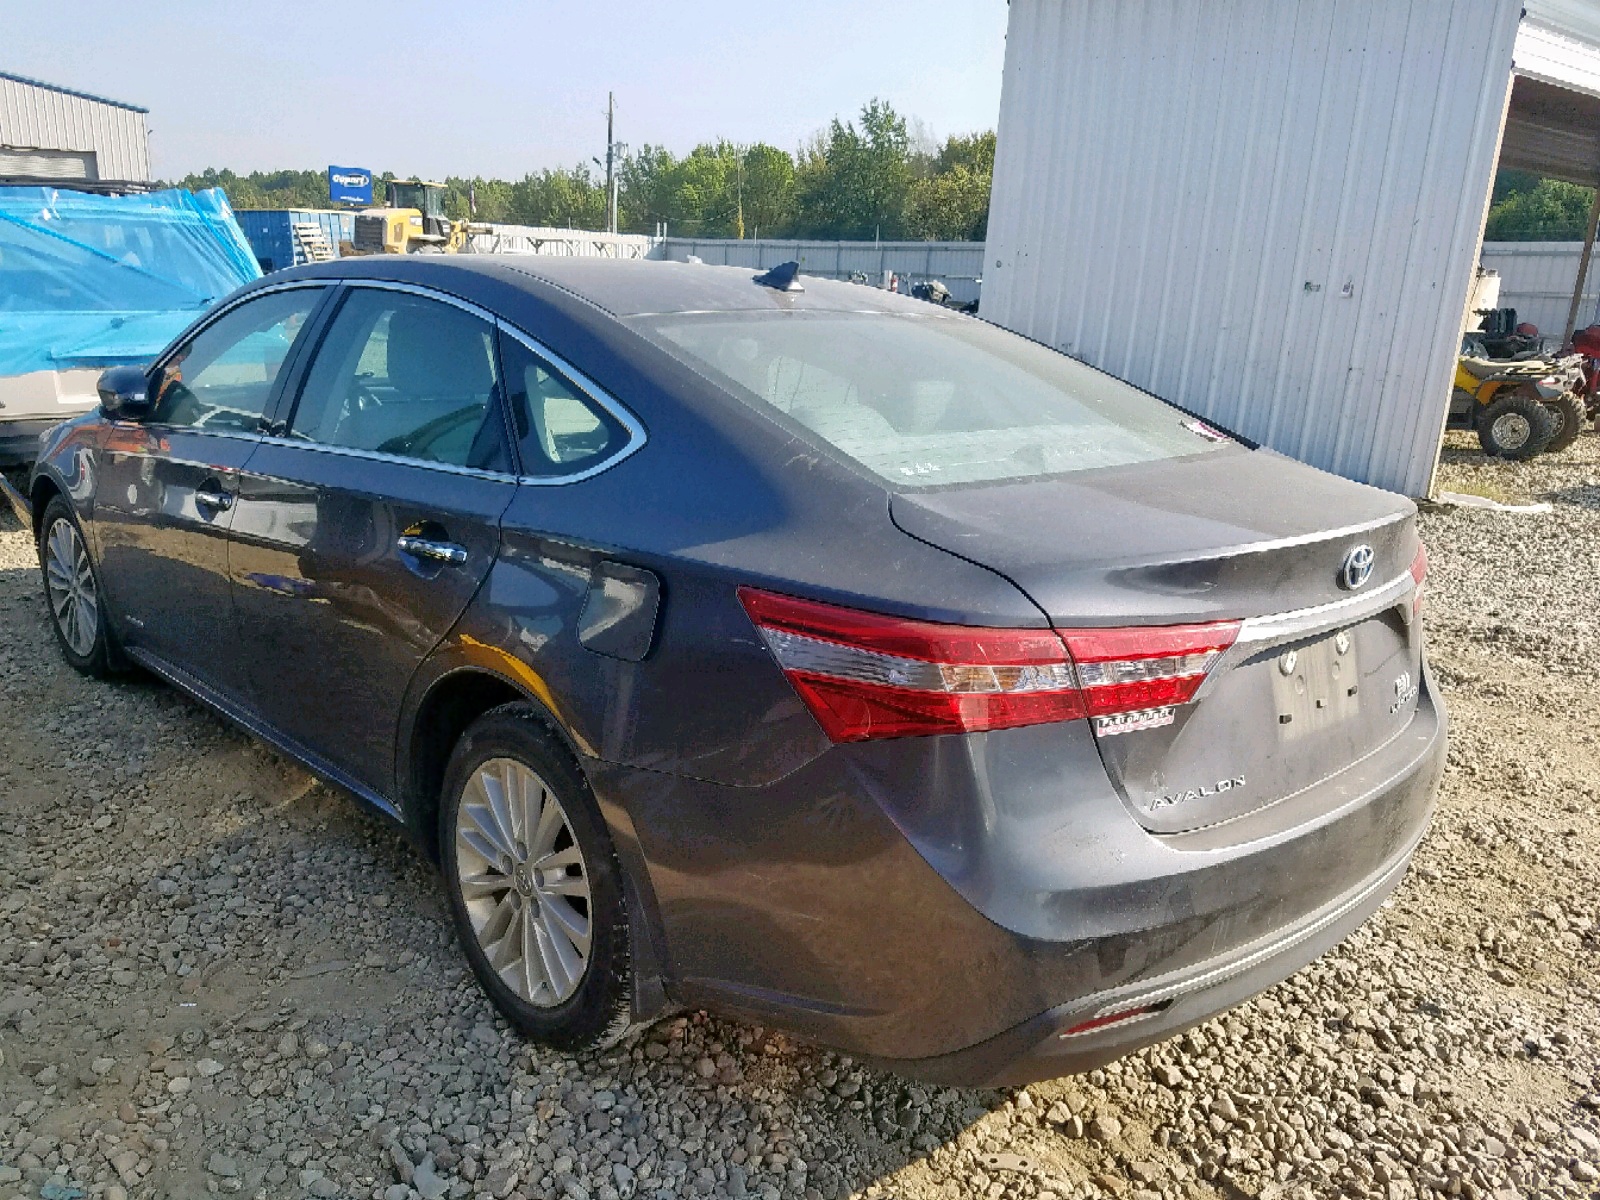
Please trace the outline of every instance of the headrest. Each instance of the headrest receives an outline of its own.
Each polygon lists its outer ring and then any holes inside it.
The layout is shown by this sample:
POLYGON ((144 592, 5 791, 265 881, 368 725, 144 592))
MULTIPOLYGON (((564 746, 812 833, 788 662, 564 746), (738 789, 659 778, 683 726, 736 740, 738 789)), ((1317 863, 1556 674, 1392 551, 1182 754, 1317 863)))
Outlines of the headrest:
POLYGON ((480 396, 491 391, 493 375, 485 337, 487 330, 482 321, 437 302, 402 303, 390 316, 387 339, 387 365, 390 384, 407 397, 429 399, 480 396))

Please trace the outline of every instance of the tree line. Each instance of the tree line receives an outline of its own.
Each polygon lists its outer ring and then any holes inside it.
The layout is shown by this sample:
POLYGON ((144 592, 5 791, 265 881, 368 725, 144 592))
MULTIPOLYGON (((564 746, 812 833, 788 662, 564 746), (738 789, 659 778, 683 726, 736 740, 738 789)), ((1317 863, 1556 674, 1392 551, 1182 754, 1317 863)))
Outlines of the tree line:
MULTIPOLYGON (((886 102, 874 99, 852 120, 835 119, 793 153, 764 143, 742 145, 726 140, 704 143, 680 158, 664 147, 647 145, 623 156, 618 166, 618 225, 623 232, 654 233, 662 224, 671 235, 722 237, 802 237, 836 239, 982 240, 986 233, 995 144, 993 131, 949 137, 941 146, 914 135, 907 119, 886 102)), ((451 177, 445 180, 447 215, 479 221, 598 230, 606 226, 605 174, 582 163, 573 167, 544 169, 515 180, 451 177)), ((210 168, 175 182, 188 189, 221 187, 235 208, 325 208, 331 204, 324 172, 283 170, 239 175, 230 170, 210 168)), ((386 171, 377 180, 397 178, 386 171)))
POLYGON ((1501 170, 1496 177, 1485 234, 1486 241, 1581 241, 1585 235, 1588 218, 1595 195, 1595 189, 1543 177, 1527 171, 1501 170))

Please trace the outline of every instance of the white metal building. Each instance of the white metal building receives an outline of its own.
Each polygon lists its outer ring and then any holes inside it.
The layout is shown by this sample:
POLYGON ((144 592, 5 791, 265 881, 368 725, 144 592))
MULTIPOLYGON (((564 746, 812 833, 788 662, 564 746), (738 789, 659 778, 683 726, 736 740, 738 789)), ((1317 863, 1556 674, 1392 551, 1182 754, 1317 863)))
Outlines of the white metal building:
POLYGON ((1592 0, 1526 0, 1466 0, 1012 0, 984 281, 983 313, 1261 442, 1329 470, 1415 496, 1431 485, 1471 278, 1504 132, 1507 164, 1591 183, 1600 173, 1600 4, 1592 0))
POLYGON ((150 179, 146 109, 0 71, 0 183, 98 181, 102 186, 117 183, 144 184, 150 179))

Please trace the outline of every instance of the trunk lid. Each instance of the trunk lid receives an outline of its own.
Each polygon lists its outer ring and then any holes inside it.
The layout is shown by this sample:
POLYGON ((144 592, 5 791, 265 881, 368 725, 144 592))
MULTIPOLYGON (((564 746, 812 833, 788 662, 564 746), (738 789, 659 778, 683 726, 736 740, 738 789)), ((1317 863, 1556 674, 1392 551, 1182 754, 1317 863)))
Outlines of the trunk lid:
POLYGON ((1193 702, 1157 712, 1148 724, 1095 720, 1096 739, 1108 772, 1136 819, 1153 832, 1180 832, 1238 817, 1317 784, 1380 749, 1405 729, 1415 711, 1420 673, 1420 633, 1409 619, 1413 591, 1409 570, 1417 548, 1413 505, 1401 497, 1335 477, 1266 451, 1237 450, 1050 479, 894 495, 890 512, 904 532, 1004 574, 1031 597, 1060 629, 1243 620, 1240 639, 1213 668, 1193 702), (1346 556, 1361 546, 1371 547, 1371 576, 1353 589, 1341 578, 1346 556))

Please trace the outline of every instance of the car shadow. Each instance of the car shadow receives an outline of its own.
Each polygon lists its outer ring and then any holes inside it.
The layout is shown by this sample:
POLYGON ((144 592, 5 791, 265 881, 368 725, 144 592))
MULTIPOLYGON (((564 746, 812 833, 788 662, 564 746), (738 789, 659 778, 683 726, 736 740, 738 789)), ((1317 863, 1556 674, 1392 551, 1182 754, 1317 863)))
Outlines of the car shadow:
MULTIPOLYGON (((32 562, 0 567, 0 636, 19 686, 0 690, 0 720, 14 764, 0 763, 0 899, 20 961, 37 962, 0 1001, 0 1090, 9 1105, 51 1106, 50 1136, 81 1143, 114 1120, 149 1147, 137 1190, 188 1196, 208 1191, 210 1155, 224 1153, 247 1194, 289 1194, 309 1161, 351 1193, 393 1178, 396 1141, 414 1164, 429 1151, 442 1178, 466 1181, 508 1161, 520 1164, 515 1196, 562 1194, 568 1157, 592 1178, 631 1142, 653 1169, 623 1196, 978 1195, 1012 1179, 1066 1194, 1090 1177, 1082 1162, 1028 1139, 1039 1162, 1011 1153, 1015 1093, 926 1086, 760 1026, 693 1011, 670 1015, 603 1053, 567 1054, 522 1042, 479 991, 456 944, 437 876, 396 827, 152 677, 138 672, 100 683, 71 673, 58 656, 32 562), (203 1142, 176 1135, 173 1120, 208 1131, 203 1142)), ((0 536, 15 542, 26 530, 0 511, 0 536)))

